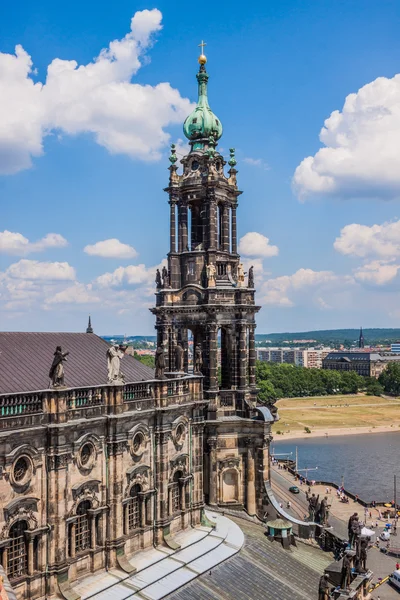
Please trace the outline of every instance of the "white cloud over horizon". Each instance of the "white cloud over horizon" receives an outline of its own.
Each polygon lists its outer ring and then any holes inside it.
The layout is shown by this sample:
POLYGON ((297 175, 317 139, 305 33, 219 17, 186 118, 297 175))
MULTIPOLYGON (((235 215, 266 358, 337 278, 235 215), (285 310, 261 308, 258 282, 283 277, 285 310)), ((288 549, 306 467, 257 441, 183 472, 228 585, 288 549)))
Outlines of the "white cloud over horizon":
POLYGON ((23 256, 31 253, 44 251, 51 248, 61 248, 67 246, 68 242, 62 235, 54 233, 49 233, 41 239, 35 242, 31 242, 25 237, 21 233, 5 230, 0 233, 0 253, 23 256))
POLYGON ((277 256, 279 252, 278 247, 270 244, 269 238, 257 232, 248 232, 239 240, 239 253, 247 257, 266 258, 277 256))
POLYGON ((400 73, 391 78, 380 77, 360 88, 357 93, 350 93, 345 100, 342 111, 334 110, 325 122, 319 136, 320 142, 325 145, 315 155, 304 158, 295 171, 293 179, 293 188, 300 200, 305 200, 309 197, 351 197, 393 199, 400 199, 400 154, 398 150, 400 139, 400 73))
POLYGON ((162 14, 158 9, 137 11, 131 21, 131 28, 124 38, 110 42, 108 48, 102 50, 94 60, 86 65, 80 65, 74 60, 64 60, 56 58, 48 65, 45 83, 34 81, 33 60, 21 45, 16 45, 15 54, 0 53, 0 174, 13 174, 32 166, 32 158, 41 156, 44 152, 44 137, 56 132, 72 135, 91 133, 97 143, 113 154, 123 154, 139 160, 158 160, 170 137, 165 128, 172 124, 180 124, 191 110, 191 103, 166 81, 153 85, 131 83, 132 78, 142 66, 144 56, 152 44, 154 34, 161 30, 162 14))
POLYGON ((106 240, 98 242, 92 245, 88 245, 84 247, 84 252, 92 256, 96 256, 104 258, 111 258, 128 259, 137 257, 138 254, 134 247, 121 242, 115 238, 111 238, 106 240))
POLYGON ((387 222, 380 225, 376 224, 369 226, 354 223, 346 226, 341 229, 340 236, 334 241, 334 249, 343 254, 364 258, 370 256, 375 256, 380 258, 389 259, 400 256, 400 220, 387 222))

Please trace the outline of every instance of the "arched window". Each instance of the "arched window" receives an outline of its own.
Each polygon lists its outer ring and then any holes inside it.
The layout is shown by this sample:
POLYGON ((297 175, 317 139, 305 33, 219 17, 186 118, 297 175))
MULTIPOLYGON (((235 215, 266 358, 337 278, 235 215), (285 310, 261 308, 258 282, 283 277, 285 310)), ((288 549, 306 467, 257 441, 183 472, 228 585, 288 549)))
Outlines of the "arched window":
POLYGON ((28 523, 25 521, 18 521, 10 528, 9 537, 11 540, 8 550, 7 573, 10 579, 14 579, 19 578, 27 574, 28 564, 28 546, 25 532, 28 528, 28 523))
POLYGON ((91 507, 91 502, 87 500, 80 502, 77 508, 77 513, 78 517, 76 522, 75 533, 75 550, 77 553, 86 550, 91 547, 91 520, 88 511, 91 507))
POLYGON ((171 507, 172 513, 178 512, 182 509, 181 498, 181 486, 179 480, 182 476, 182 471, 177 471, 174 475, 172 484, 170 489, 171 499, 171 507))
POLYGON ((128 531, 134 530, 140 527, 140 499, 139 494, 141 491, 140 485, 136 484, 131 487, 130 493, 130 498, 126 508, 127 512, 127 519, 128 531))

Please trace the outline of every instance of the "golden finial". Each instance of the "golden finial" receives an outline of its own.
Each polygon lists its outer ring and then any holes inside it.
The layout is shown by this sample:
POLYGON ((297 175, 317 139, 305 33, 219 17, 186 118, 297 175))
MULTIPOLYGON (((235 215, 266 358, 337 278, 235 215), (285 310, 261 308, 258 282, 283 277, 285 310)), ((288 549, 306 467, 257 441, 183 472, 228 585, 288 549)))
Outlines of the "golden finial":
POLYGON ((201 47, 201 54, 198 59, 198 62, 202 65, 206 64, 207 60, 207 59, 204 53, 204 46, 207 45, 203 40, 198 46, 201 47))

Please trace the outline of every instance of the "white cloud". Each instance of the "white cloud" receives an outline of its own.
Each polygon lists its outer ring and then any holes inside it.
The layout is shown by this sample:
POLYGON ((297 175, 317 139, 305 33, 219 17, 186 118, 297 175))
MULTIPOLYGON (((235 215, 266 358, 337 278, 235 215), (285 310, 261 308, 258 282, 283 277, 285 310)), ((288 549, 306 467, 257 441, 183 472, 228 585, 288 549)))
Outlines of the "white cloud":
POLYGON ((353 93, 347 96, 342 111, 335 110, 326 121, 320 133, 320 140, 325 146, 313 156, 306 157, 296 169, 293 180, 294 189, 301 200, 312 195, 324 196, 367 197, 400 198, 400 154, 398 150, 400 141, 400 73, 392 78, 380 77, 353 93))
POLYGON ((46 281, 56 281, 75 280, 75 269, 66 262, 42 262, 25 259, 21 259, 20 261, 9 266, 3 275, 3 279, 5 277, 16 279, 46 281))
POLYGON ((92 291, 92 286, 76 282, 75 284, 60 291, 45 300, 46 304, 91 304, 100 302, 100 298, 92 291))
POLYGON ((115 258, 124 259, 135 258, 138 254, 134 247, 123 243, 117 239, 114 238, 98 242, 93 245, 87 245, 83 251, 90 255, 106 258, 115 258))
POLYGON ((40 252, 50 248, 64 247, 68 245, 67 240, 62 236, 60 234, 52 233, 47 234, 44 238, 32 243, 20 233, 5 230, 0 233, 0 253, 20 256, 35 252, 40 252))
POLYGON ((395 279, 400 268, 400 265, 378 260, 375 260, 356 269, 354 273, 355 279, 363 283, 372 284, 380 286, 386 285, 395 279))
POLYGON ((310 269, 301 268, 292 275, 287 275, 274 278, 268 280, 261 286, 259 294, 259 301, 263 304, 273 305, 285 307, 291 307, 297 305, 300 297, 302 303, 314 304, 320 308, 327 308, 327 306, 321 304, 321 293, 337 291, 344 286, 352 283, 352 277, 340 277, 330 271, 314 271, 310 269))
POLYGON ((240 239, 239 246, 239 252, 244 255, 250 257, 261 257, 265 258, 278 255, 279 251, 278 247, 270 244, 269 238, 257 232, 249 232, 240 239))
POLYGON ((16 46, 15 55, 0 53, 0 174, 11 174, 30 167, 33 158, 43 154, 43 138, 54 132, 76 135, 83 133, 91 133, 99 144, 112 153, 119 153, 143 160, 157 160, 170 137, 165 128, 174 123, 181 123, 190 111, 192 105, 165 81, 154 86, 130 82, 141 66, 143 57, 151 45, 153 34, 160 30, 162 15, 158 9, 138 11, 132 19, 130 32, 123 39, 112 41, 107 49, 103 49, 94 60, 86 65, 80 65, 74 60, 55 59, 48 65, 46 83, 32 81, 33 63, 31 57, 20 45, 16 46))
POLYGON ((400 220, 381 224, 379 225, 367 226, 354 223, 346 226, 341 230, 340 235, 334 242, 334 248, 342 254, 360 257, 374 256, 382 258, 394 258, 400 256, 400 220))
POLYGON ((268 164, 262 159, 261 158, 257 158, 245 157, 242 162, 243 162, 252 166, 258 167, 263 169, 264 170, 269 170, 270 168, 268 164))
POLYGON ((97 278, 94 282, 100 287, 106 288, 113 287, 119 287, 125 285, 134 285, 148 282, 149 278, 149 269, 148 271, 143 263, 138 265, 130 265, 126 267, 119 267, 112 272, 105 273, 97 278))

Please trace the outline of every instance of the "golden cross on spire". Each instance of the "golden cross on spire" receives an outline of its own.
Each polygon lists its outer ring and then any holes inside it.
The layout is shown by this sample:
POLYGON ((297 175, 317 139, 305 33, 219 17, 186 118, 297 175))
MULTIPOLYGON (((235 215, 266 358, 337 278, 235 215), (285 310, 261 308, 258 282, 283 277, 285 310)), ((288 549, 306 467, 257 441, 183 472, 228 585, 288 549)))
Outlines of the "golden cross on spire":
POLYGON ((201 54, 204 54, 204 46, 208 45, 202 40, 202 42, 197 46, 201 47, 201 54))

